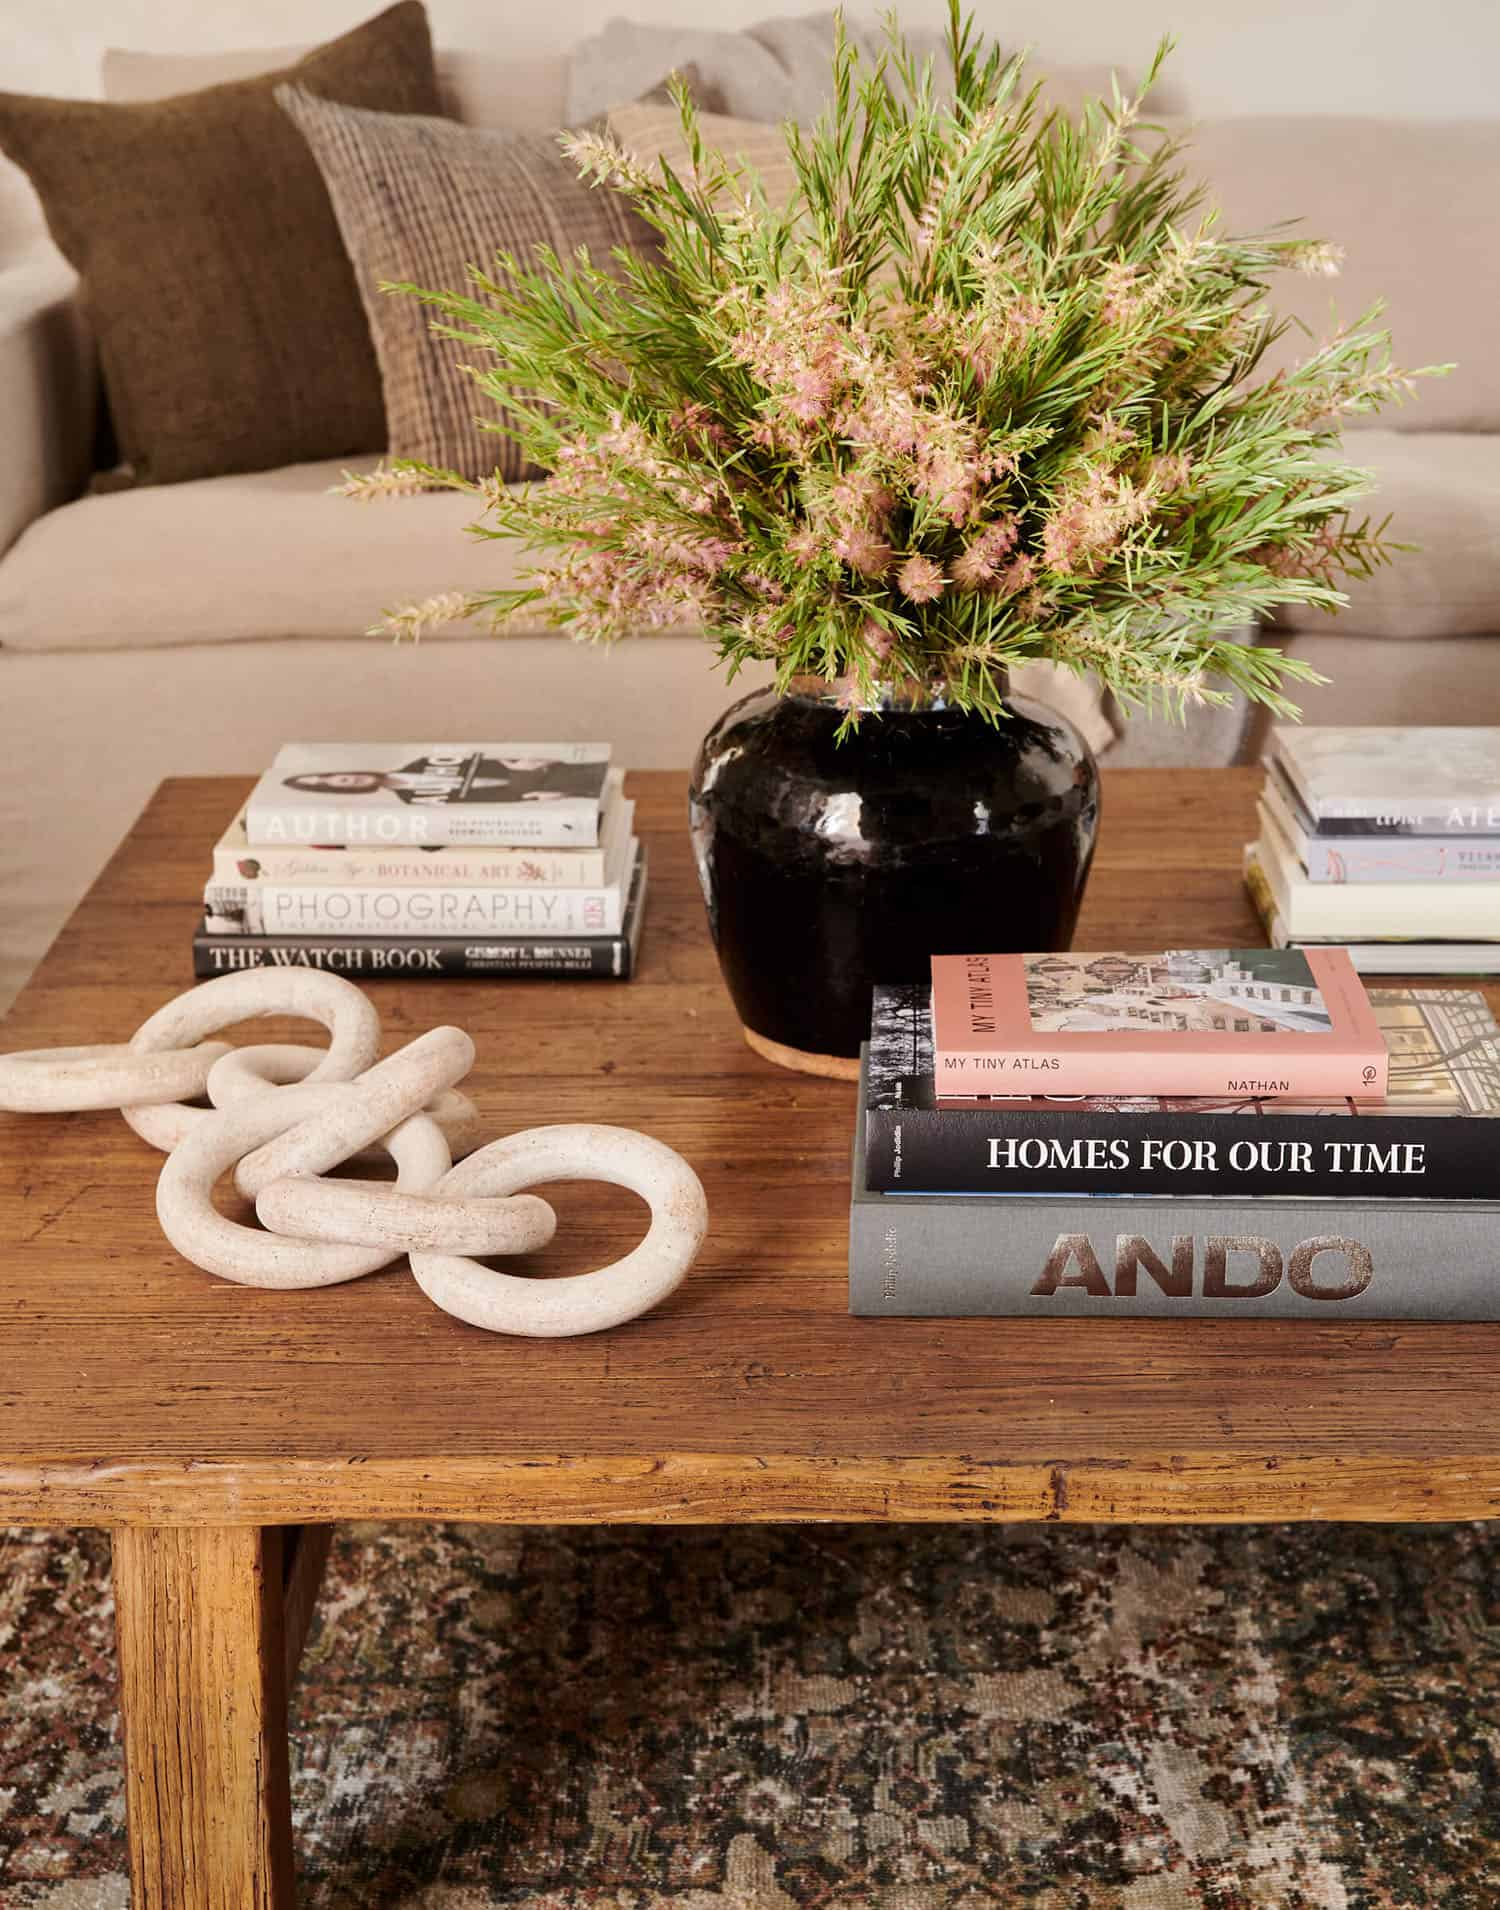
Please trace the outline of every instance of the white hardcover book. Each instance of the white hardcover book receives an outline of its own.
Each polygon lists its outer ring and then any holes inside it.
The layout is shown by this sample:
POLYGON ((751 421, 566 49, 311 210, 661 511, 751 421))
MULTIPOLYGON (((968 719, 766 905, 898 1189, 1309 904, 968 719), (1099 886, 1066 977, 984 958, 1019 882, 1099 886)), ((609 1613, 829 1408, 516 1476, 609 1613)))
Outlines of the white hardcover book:
MULTIPOLYGON (((1500 943, 1420 942, 1386 941, 1370 943, 1342 943, 1358 973, 1369 975, 1400 975, 1429 974, 1439 976, 1494 976, 1500 973, 1500 943)), ((1305 948, 1318 945, 1308 940, 1297 945, 1305 948)))
POLYGON ((1500 880, 1500 838, 1485 836, 1418 836, 1412 835, 1322 836, 1313 831, 1275 764, 1269 764, 1260 800, 1291 845, 1309 881, 1320 884, 1417 883, 1439 880, 1446 885, 1500 880))
POLYGON ((283 747, 252 793, 244 815, 250 846, 511 844, 548 848, 596 847, 610 750, 608 744, 502 743, 291 744, 283 747))
POLYGON ((602 936, 620 933, 638 845, 631 837, 617 880, 595 888, 475 885, 457 887, 413 884, 365 885, 258 882, 238 891, 211 884, 205 888, 205 914, 217 931, 272 935, 493 937, 602 936))
POLYGON ((1262 846, 1259 842, 1246 845, 1243 865, 1246 884, 1260 916, 1271 948, 1336 946, 1344 949, 1361 975, 1412 975, 1416 974, 1493 976, 1500 973, 1500 942, 1429 941, 1396 937, 1366 942, 1302 937, 1294 942, 1286 933, 1261 864, 1262 846))
POLYGON ((1349 885, 1310 882, 1300 868, 1294 847, 1266 806, 1261 807, 1260 863, 1287 934, 1292 940, 1361 941, 1410 936, 1429 941, 1443 939, 1474 942, 1500 937, 1500 884, 1372 883, 1349 885))
POLYGON ((1305 726, 1282 724, 1272 729, 1269 758, 1280 766, 1303 809, 1320 835, 1410 834, 1425 835, 1500 834, 1500 727, 1437 727, 1305 726))
POLYGON ((635 802, 623 796, 624 770, 611 767, 606 778, 597 846, 590 849, 495 845, 416 846, 251 845, 243 816, 237 816, 214 847, 211 883, 227 891, 241 890, 258 882, 369 886, 420 885, 455 887, 498 885, 561 888, 597 887, 618 880, 633 829, 635 802))

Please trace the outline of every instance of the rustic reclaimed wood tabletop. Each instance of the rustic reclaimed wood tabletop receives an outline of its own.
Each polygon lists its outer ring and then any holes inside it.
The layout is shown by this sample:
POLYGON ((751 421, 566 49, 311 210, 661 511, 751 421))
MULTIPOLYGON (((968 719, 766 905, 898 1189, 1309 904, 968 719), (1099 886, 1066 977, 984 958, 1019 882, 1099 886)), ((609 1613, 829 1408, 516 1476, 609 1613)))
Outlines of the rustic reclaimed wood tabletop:
MULTIPOLYGON (((373 984, 390 1046, 444 1020, 467 1027, 479 1048, 470 1090, 495 1135, 555 1121, 599 1120, 640 1127, 682 1151, 703 1177, 713 1220, 700 1265, 661 1311, 592 1339, 526 1342, 482 1334, 432 1307, 400 1264, 349 1286, 289 1293, 238 1288, 187 1265, 162 1239, 152 1207, 160 1160, 113 1114, 0 1118, 0 1521, 113 1527, 136 1910, 292 1902, 284 1693, 311 1610, 331 1520, 441 1516, 500 1522, 847 1520, 1123 1520, 1436 1519, 1492 1516, 1500 1502, 1500 1326, 1279 1321, 855 1320, 846 1313, 846 1221, 854 1088, 779 1072, 747 1050, 717 975, 689 853, 681 774, 636 774, 630 780, 653 869, 641 969, 632 984, 392 980, 373 984)), ((248 785, 238 778, 164 783, 0 1029, 0 1050, 125 1039, 166 998, 192 984, 189 942, 210 848, 248 785)), ((1242 946, 1261 940, 1238 876, 1258 772, 1107 772, 1100 850, 1077 940, 1081 947, 1242 946)), ((542 1273, 600 1266, 640 1237, 642 1208, 618 1188, 559 1188, 559 1239, 535 1262, 542 1273)))

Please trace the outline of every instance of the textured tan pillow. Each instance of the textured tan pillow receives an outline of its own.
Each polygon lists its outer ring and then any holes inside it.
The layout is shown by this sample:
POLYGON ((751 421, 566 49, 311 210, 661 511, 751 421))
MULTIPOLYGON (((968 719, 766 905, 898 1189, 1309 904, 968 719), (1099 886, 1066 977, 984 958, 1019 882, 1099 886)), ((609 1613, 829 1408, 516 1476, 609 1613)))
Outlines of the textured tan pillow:
POLYGON ((27 171, 41 198, 54 237, 83 280, 121 453, 141 481, 175 481, 381 449, 385 430, 379 378, 361 301, 317 165, 273 99, 274 86, 291 76, 311 92, 369 106, 416 113, 439 110, 427 21, 420 0, 400 2, 284 71, 153 102, 127 105, 0 94, 0 149, 27 171))
POLYGON ((509 136, 428 117, 389 115, 338 106, 289 86, 276 97, 306 137, 323 173, 366 306, 381 372, 391 456, 412 458, 479 478, 497 472, 507 482, 533 474, 513 440, 474 421, 488 405, 462 367, 476 349, 431 333, 429 309, 410 296, 380 294, 381 280, 408 281, 430 290, 467 290, 472 267, 491 272, 496 251, 507 251, 525 263, 538 246, 549 246, 564 258, 582 246, 602 265, 616 246, 649 251, 655 237, 617 192, 585 186, 553 137, 509 136))
MULTIPOLYGON (((781 125, 701 111, 697 120, 705 145, 758 173, 770 204, 783 206, 794 193, 797 181, 781 125)), ((608 130, 621 145, 648 165, 664 159, 681 178, 690 177, 690 161, 676 104, 644 100, 612 108, 607 115, 608 130)))

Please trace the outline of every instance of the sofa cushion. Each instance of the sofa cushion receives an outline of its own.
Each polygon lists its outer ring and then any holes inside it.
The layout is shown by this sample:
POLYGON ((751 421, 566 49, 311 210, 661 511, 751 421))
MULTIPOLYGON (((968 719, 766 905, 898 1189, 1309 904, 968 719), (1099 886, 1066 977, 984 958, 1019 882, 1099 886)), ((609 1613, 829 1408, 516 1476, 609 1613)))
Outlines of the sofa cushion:
MULTIPOLYGON (((442 112, 463 123, 519 132, 545 132, 563 123, 567 65, 564 55, 493 53, 468 49, 439 49, 434 56, 442 112)), ((164 53, 109 49, 103 55, 101 70, 103 97, 112 101, 148 101, 237 79, 256 77, 293 64, 308 53, 305 45, 205 53, 164 53)))
MULTIPOLYGON (((228 471, 263 469, 302 459, 378 450, 385 441, 380 385, 364 313, 320 174, 302 138, 276 106, 270 78, 241 80, 155 103, 127 105, 0 94, 0 146, 27 169, 43 201, 53 235, 83 281, 122 457, 142 481, 175 482, 228 471)), ((379 16, 319 49, 280 76, 350 103, 407 113, 438 110, 425 11, 417 0, 400 0, 379 16)))
POLYGON ((496 474, 506 483, 537 474, 514 437, 498 427, 515 419, 480 391, 465 365, 493 366, 492 356, 471 342, 437 334, 429 307, 410 295, 386 295, 378 287, 387 280, 472 295, 475 267, 506 283, 495 254, 505 252, 529 268, 543 246, 564 259, 585 247, 596 265, 609 270, 616 248, 654 256, 658 239, 622 192, 588 185, 551 135, 511 135, 431 117, 370 112, 328 101, 295 87, 279 87, 275 97, 305 136, 321 169, 366 308, 381 373, 389 454, 479 479, 496 474))
POLYGON ((132 648, 284 637, 357 637, 371 626, 384 608, 452 590, 473 591, 515 582, 520 547, 511 540, 470 540, 462 532, 477 515, 477 501, 466 493, 442 492, 358 502, 331 493, 345 467, 335 461, 82 497, 34 522, 0 563, 0 646, 29 650, 132 648))
MULTIPOLYGON (((1337 620, 1327 624, 1324 634, 1290 632, 1278 645, 1288 656, 1307 663, 1327 680, 1323 683, 1291 686, 1304 723, 1367 726, 1500 726, 1500 674, 1495 647, 1488 637, 1435 638, 1420 645, 1351 633, 1338 634, 1337 620)), ((1253 713, 1242 761, 1257 761, 1264 752, 1275 717, 1262 709, 1253 713)))
POLYGON ((1198 123, 1183 162, 1191 176, 1205 180, 1233 232, 1265 231, 1293 218, 1292 231, 1344 247, 1344 264, 1338 278, 1279 274, 1269 296, 1273 309, 1302 321, 1313 337, 1295 329, 1280 342, 1268 364, 1292 362, 1333 330, 1332 314, 1352 322, 1381 297, 1397 363, 1407 368, 1456 360, 1458 368, 1445 378, 1421 381, 1415 400, 1386 410, 1368 424, 1407 432, 1500 430, 1500 365, 1490 329, 1500 297, 1500 246, 1495 243, 1495 200, 1500 191, 1500 121, 1433 121, 1309 116, 1220 119, 1198 123))
MULTIPOLYGON (((334 462, 84 498, 41 517, 0 562, 0 710, 7 700, 4 650, 56 653, 211 645, 271 638, 361 639, 367 649, 385 647, 365 634, 385 608, 456 591, 475 592, 513 586, 533 559, 516 539, 474 539, 462 534, 477 512, 471 495, 444 491, 358 502, 331 493, 343 470, 334 462)), ((1093 685, 1051 665, 1027 665, 1012 674, 1019 692, 1041 696, 1072 718, 1095 749, 1107 747, 1115 733, 1093 685)), ((506 625, 510 637, 539 636, 569 648, 567 634, 521 616, 506 625)), ((484 617, 440 625, 429 640, 473 638, 489 630, 484 617)), ((624 646, 691 636, 710 654, 696 626, 645 633, 624 646)), ((162 698, 173 696, 172 663, 153 677, 162 698)), ((326 680, 321 664, 306 673, 310 693, 326 680)), ((286 651, 285 668, 298 670, 297 650, 286 651)), ((634 680, 624 667, 612 680, 625 686, 634 680)), ((364 669, 351 645, 348 670, 364 669)))
POLYGON ((1377 521, 1390 513, 1389 537, 1418 547, 1401 553, 1367 579, 1349 579, 1341 583, 1351 602, 1337 617, 1305 605, 1282 606, 1274 621, 1275 629, 1392 638, 1438 638, 1500 634, 1500 437, 1475 433, 1417 433, 1371 430, 1360 433, 1345 446, 1349 459, 1375 473, 1376 490, 1355 509, 1377 521))

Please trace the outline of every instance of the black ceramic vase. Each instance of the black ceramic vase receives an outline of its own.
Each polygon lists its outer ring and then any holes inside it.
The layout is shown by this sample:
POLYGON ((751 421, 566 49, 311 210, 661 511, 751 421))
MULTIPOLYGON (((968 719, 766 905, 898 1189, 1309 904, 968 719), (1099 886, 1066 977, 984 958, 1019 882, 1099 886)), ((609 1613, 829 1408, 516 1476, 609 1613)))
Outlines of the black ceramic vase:
POLYGON ((1070 723, 1040 702, 1015 697, 998 725, 941 705, 887 705, 864 714, 855 732, 835 742, 844 712, 815 688, 808 693, 757 692, 733 705, 706 736, 691 776, 691 824, 698 867, 722 972, 751 1046, 774 1060, 815 1073, 853 1075, 860 1043, 868 1037, 872 984, 926 979, 932 954, 1068 948, 1092 857, 1099 812, 1098 774, 1091 751, 1070 723))

